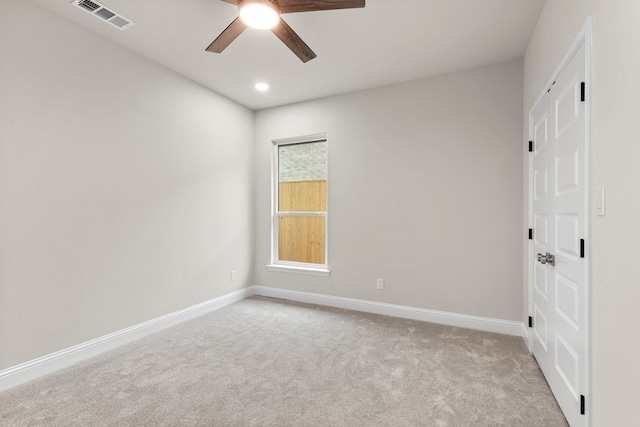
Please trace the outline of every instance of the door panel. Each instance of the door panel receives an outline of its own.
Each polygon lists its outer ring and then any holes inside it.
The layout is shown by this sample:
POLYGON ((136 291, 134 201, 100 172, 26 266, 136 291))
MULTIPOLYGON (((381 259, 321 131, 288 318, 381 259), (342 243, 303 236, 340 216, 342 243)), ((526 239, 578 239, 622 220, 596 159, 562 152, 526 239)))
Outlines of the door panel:
POLYGON ((579 155, 578 150, 575 148, 559 156, 556 165, 557 186, 556 189, 558 194, 562 194, 567 192, 579 190, 579 155))
POLYGON ((543 246, 547 246, 548 242, 547 224, 548 220, 546 215, 536 215, 534 221, 535 232, 534 235, 534 242, 538 245, 543 246))
POLYGON ((577 352, 562 336, 562 335, 556 332, 556 343, 555 347, 556 351, 556 367, 564 386, 569 390, 572 395, 578 395, 577 391, 579 387, 578 373, 579 369, 579 360, 580 358, 577 352))
POLYGON ((535 275, 535 288, 542 298, 546 299, 548 291, 548 279, 547 270, 543 266, 537 265, 535 267, 536 270, 535 275))
POLYGON ((556 236, 557 252, 561 254, 575 258, 579 257, 579 216, 576 214, 563 214, 561 215, 556 215, 556 236))
POLYGON ((534 138, 537 144, 537 148, 540 150, 544 149, 548 141, 548 110, 542 110, 540 116, 535 121, 534 132, 534 138))
POLYGON ((586 205, 586 107, 581 98, 582 90, 581 84, 586 80, 586 59, 584 45, 576 53, 534 110, 532 116, 534 147, 532 166, 532 185, 531 204, 534 223, 534 237, 531 255, 534 259, 532 270, 533 282, 532 303, 534 322, 534 332, 532 336, 532 350, 562 410, 572 426, 586 426, 586 418, 580 414, 580 396, 586 394, 586 342, 587 264, 581 253, 580 241, 587 236, 586 205), (555 256, 555 264, 538 262, 536 254, 555 256))
POLYGON ((568 278, 567 278, 556 272, 555 293, 556 312, 563 317, 565 322, 572 326, 574 330, 579 331, 579 325, 580 321, 579 316, 579 285, 568 278))
POLYGON ((539 357, 543 357, 543 360, 547 360, 546 353, 548 349, 548 343, 547 336, 548 338, 547 327, 548 324, 546 314, 546 310, 541 308, 536 304, 534 311, 535 325, 534 334, 536 338, 535 343, 541 346, 538 350, 538 355, 535 351, 537 362, 540 363, 539 357), (543 353, 539 352, 543 349, 543 353))
POLYGON ((562 90, 560 94, 555 97, 555 121, 556 139, 580 121, 580 115, 579 106, 576 101, 580 102, 579 100, 581 90, 580 86, 581 80, 578 74, 575 74, 571 76, 570 80, 562 90))
POLYGON ((534 172, 535 176, 535 191, 536 199, 545 199, 548 195, 548 171, 547 167, 542 169, 534 172))

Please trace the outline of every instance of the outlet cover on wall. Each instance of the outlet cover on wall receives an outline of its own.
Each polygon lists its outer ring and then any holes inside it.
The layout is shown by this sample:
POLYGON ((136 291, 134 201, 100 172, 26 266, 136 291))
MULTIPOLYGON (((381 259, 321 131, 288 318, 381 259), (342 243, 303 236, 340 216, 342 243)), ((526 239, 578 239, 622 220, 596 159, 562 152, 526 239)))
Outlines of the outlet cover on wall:
POLYGON ((383 290, 384 288, 384 279, 382 278, 377 278, 376 281, 376 286, 378 290, 383 290))
POLYGON ((231 270, 230 275, 230 279, 231 281, 235 281, 237 277, 236 270, 231 270))

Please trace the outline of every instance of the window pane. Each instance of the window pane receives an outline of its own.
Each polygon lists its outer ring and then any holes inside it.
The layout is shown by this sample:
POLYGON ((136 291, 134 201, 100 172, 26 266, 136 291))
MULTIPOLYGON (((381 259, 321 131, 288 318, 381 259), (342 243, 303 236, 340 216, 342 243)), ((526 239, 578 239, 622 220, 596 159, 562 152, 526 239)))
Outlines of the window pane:
POLYGON ((283 212, 326 212, 326 180, 315 180, 313 181, 287 181, 279 183, 279 210, 283 212))
POLYGON ((326 141, 288 145, 278 146, 278 175, 279 193, 278 210, 286 212, 326 212, 326 192, 327 164, 326 141))
POLYGON ((325 264, 325 227, 326 217, 322 216, 279 216, 279 261, 285 261, 298 262, 320 264, 325 264))

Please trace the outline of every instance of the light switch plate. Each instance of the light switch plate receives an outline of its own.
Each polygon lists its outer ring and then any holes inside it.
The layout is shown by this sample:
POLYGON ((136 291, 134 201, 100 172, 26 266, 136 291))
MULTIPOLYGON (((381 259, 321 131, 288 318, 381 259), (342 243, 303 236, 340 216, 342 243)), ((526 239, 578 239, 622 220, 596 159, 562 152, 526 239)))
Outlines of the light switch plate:
POLYGON ((601 186, 596 188, 596 215, 599 216, 605 216, 606 212, 606 190, 604 186, 601 186))

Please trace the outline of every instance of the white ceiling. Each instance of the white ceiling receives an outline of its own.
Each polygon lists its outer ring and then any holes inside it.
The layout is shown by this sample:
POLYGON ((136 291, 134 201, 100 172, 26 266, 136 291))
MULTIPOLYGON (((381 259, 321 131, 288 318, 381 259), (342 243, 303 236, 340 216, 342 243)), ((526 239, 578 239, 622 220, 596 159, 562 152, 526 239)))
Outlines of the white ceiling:
POLYGON ((325 11, 282 15, 287 22, 319 56, 304 65, 272 32, 249 29, 242 34, 221 54, 208 53, 204 50, 237 15, 237 7, 219 0, 97 0, 137 24, 123 32, 71 5, 71 0, 32 0, 172 70, 254 110, 415 79, 523 57, 528 42, 545 0, 367 0, 365 9, 325 11), (268 93, 257 92, 253 86, 258 81, 265 81, 272 87, 268 93))

